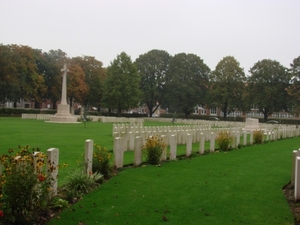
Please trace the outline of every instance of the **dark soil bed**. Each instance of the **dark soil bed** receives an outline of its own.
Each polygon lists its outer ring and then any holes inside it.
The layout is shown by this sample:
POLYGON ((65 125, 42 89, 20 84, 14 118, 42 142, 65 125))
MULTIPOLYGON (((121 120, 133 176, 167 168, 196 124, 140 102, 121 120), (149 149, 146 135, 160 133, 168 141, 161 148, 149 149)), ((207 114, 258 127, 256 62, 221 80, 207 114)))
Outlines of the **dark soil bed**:
POLYGON ((291 183, 288 183, 288 184, 284 186, 282 190, 286 197, 288 203, 290 207, 291 211, 294 216, 295 225, 300 225, 300 202, 295 202, 294 192, 294 188, 292 188, 291 183))

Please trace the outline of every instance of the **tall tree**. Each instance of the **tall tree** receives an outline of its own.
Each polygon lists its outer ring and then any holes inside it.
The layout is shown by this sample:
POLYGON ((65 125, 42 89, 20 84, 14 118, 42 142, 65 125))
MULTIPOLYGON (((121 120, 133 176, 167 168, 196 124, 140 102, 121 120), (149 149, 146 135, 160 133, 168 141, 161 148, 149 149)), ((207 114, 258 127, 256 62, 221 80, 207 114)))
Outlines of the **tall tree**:
POLYGON ((61 73, 62 75, 61 70, 63 67, 64 63, 65 63, 69 60, 66 53, 59 49, 57 50, 51 50, 48 52, 43 54, 44 61, 45 65, 41 68, 40 69, 45 72, 44 73, 45 83, 47 87, 47 91, 45 95, 45 98, 51 99, 51 100, 53 104, 53 109, 57 108, 56 107, 56 102, 60 99, 61 95, 62 80, 61 73))
POLYGON ((232 56, 226 56, 218 63, 214 71, 211 73, 210 80, 209 96, 207 100, 209 107, 220 107, 222 110, 224 119, 226 119, 227 115, 232 111, 236 109, 242 109, 242 101, 243 95, 245 88, 245 82, 246 78, 243 70, 240 66, 240 63, 232 56))
POLYGON ((107 69, 107 76, 105 80, 104 89, 105 90, 104 95, 104 100, 105 104, 108 108, 117 109, 119 115, 121 114, 122 110, 126 110, 137 106, 140 100, 139 82, 140 82, 136 66, 132 62, 130 57, 124 52, 116 57, 107 69))
POLYGON ((38 69, 35 60, 35 54, 33 49, 28 46, 21 46, 15 45, 11 48, 20 56, 16 67, 17 69, 19 84, 18 93, 18 97, 15 102, 22 98, 29 100, 34 100, 37 104, 37 102, 41 101, 41 97, 46 91, 46 87, 44 83, 44 79, 43 75, 38 73, 38 69))
POLYGON ((70 63, 68 66, 68 70, 69 70, 67 78, 67 95, 69 98, 69 103, 71 107, 73 106, 73 102, 75 101, 83 105, 85 100, 88 93, 88 87, 85 81, 85 75, 80 65, 74 63, 70 63))
POLYGON ((85 81, 88 87, 88 92, 83 100, 83 103, 86 108, 88 105, 93 106, 100 108, 104 90, 103 89, 103 85, 105 77, 105 70, 101 61, 99 61, 93 57, 91 56, 84 56, 82 57, 78 57, 72 58, 72 61, 80 65, 85 75, 85 81))
POLYGON ((170 111, 183 112, 187 118, 189 114, 193 112, 195 106, 199 104, 203 104, 205 96, 207 92, 208 78, 210 71, 209 67, 205 64, 201 58, 194 54, 189 54, 182 53, 174 55, 170 62, 170 67, 168 73, 168 77, 166 91, 167 89, 166 100, 166 105, 169 105, 170 111))
POLYGON ((266 59, 256 62, 249 72, 251 74, 248 80, 250 95, 252 102, 264 115, 264 121, 266 122, 269 115, 270 115, 274 112, 282 111, 287 109, 288 98, 287 89, 289 85, 290 77, 287 69, 278 62, 274 60, 266 59))
POLYGON ((146 103, 149 110, 150 116, 154 113, 163 101, 164 96, 166 91, 165 88, 166 82, 166 78, 169 68, 171 57, 166 51, 160 50, 151 50, 145 54, 141 55, 136 59, 135 63, 137 67, 140 78, 140 88, 142 95, 141 103, 146 103))
POLYGON ((292 63, 290 64, 291 68, 291 74, 292 78, 291 79, 291 83, 288 89, 288 94, 292 97, 291 102, 291 107, 292 111, 298 114, 299 114, 300 108, 300 56, 298 56, 298 57, 294 59, 292 63))
POLYGON ((0 47, 0 101, 2 102, 11 101, 15 100, 18 96, 16 95, 16 91, 18 87, 19 83, 18 81, 16 65, 15 58, 15 53, 11 50, 10 46, 1 44, 0 47))

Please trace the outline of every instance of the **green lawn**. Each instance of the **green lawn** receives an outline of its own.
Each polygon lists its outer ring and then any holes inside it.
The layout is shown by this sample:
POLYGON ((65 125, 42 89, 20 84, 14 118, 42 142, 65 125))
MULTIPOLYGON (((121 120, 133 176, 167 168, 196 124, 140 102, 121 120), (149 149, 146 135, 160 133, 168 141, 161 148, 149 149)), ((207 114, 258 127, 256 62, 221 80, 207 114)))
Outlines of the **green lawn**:
MULTIPOLYGON (((293 224, 293 217, 281 189, 284 185, 290 181, 292 150, 300 148, 300 137, 283 140, 260 145, 247 147, 225 153, 217 153, 194 157, 195 158, 163 163, 161 167, 153 166, 126 169, 101 186, 95 191, 85 196, 83 200, 72 206, 48 223, 55 225, 77 224, 82 220, 84 225, 97 224, 158 224, 162 223, 175 224, 269 224, 293 224)), ((60 149, 60 161, 69 163, 68 167, 60 170, 60 178, 62 178, 76 166, 76 160, 81 160, 84 149, 84 141, 91 138, 97 143, 111 149, 113 142, 111 135, 112 124, 88 123, 86 128, 81 124, 54 124, 33 120, 22 120, 18 118, 0 118, 1 129, 0 134, 0 153, 4 153, 9 148, 13 148, 19 145, 30 145, 34 147, 39 147, 44 151, 52 146, 60 149)), ((186 147, 180 146, 177 151, 184 153, 186 147)), ((198 145, 193 146, 194 151, 198 151, 198 145)))
POLYGON ((78 166, 78 162, 82 162, 86 139, 92 139, 96 143, 111 149, 113 145, 113 140, 111 134, 112 124, 98 123, 95 122, 87 124, 86 129, 83 124, 65 124, 47 123, 43 121, 35 120, 23 120, 20 118, 6 118, 0 117, 0 124, 2 129, 0 129, 0 153, 6 153, 9 148, 17 149, 18 145, 24 146, 28 145, 33 148, 40 148, 42 152, 46 152, 50 148, 59 148, 59 164, 67 163, 70 166, 59 170, 59 182, 60 184, 67 173, 68 173, 78 166))
MULTIPOLYGON (((107 148, 109 150, 113 151, 113 146, 112 129, 113 123, 105 123, 93 122, 87 123, 85 128, 84 123, 78 124, 70 124, 48 123, 43 121, 15 118, 0 117, 0 125, 2 129, 0 129, 0 154, 6 153, 9 148, 17 149, 18 145, 24 146, 28 145, 33 148, 40 148, 42 152, 46 152, 50 148, 59 148, 59 164, 67 163, 68 166, 59 170, 59 184, 63 184, 64 177, 82 162, 84 157, 83 157, 85 145, 85 141, 88 139, 92 139, 96 143, 107 148)), ((134 160, 134 154, 132 150, 124 153, 124 164, 132 164, 134 160)), ((144 124, 147 126, 168 125, 172 126, 172 122, 168 123, 151 122, 149 121, 144 124)), ((178 154, 180 155, 185 154, 185 146, 178 146, 178 154)), ((197 152, 199 148, 199 144, 193 144, 193 151, 197 152)), ((207 144, 207 149, 209 149, 208 142, 207 144)))
POLYGON ((281 189, 290 180, 291 164, 291 151, 299 147, 300 137, 261 145, 243 148, 226 153, 216 153, 184 160, 163 163, 162 167, 150 166, 128 169, 121 172, 95 191, 85 196, 83 200, 63 212, 59 217, 52 220, 49 224, 76 224, 82 220, 85 224, 185 224, 251 224, 255 225, 278 224, 293 224, 293 217, 281 189), (167 221, 162 220, 163 216, 167 217, 167 221))

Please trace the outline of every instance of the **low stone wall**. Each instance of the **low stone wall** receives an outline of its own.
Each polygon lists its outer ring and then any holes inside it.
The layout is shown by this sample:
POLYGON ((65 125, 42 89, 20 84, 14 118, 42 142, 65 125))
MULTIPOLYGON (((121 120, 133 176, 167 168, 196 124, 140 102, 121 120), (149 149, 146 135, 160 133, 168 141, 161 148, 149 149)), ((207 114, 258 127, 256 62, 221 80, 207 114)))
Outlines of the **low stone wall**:
MULTIPOLYGON (((133 124, 140 123, 144 123, 144 119, 142 118, 133 118, 117 117, 113 117, 95 116, 91 116, 87 115, 87 117, 91 119, 91 122, 95 122, 112 123, 126 123, 133 124)), ((22 119, 29 119, 46 120, 50 120, 50 117, 54 115, 50 114, 24 114, 23 112, 22 117, 22 119)), ((77 119, 79 119, 83 116, 77 115, 77 119)))
POLYGON ((37 114, 22 114, 22 119, 37 119, 37 114))

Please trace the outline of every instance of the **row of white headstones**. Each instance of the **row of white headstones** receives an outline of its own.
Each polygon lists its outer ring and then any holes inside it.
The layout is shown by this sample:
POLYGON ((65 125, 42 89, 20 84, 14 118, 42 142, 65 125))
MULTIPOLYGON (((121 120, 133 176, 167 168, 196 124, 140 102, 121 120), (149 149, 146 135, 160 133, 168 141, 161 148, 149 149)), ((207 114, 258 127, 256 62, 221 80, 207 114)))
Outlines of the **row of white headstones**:
MULTIPOLYGON (((176 159, 177 151, 177 144, 186 144, 186 156, 190 156, 192 153, 192 143, 199 143, 199 154, 203 154, 206 140, 210 142, 210 152, 215 152, 215 139, 221 131, 227 131, 231 133, 233 137, 231 147, 235 148, 236 146, 240 145, 241 136, 242 134, 243 145, 253 144, 253 131, 244 131, 240 128, 227 128, 205 129, 199 129, 194 126, 186 126, 156 127, 147 127, 124 125, 115 125, 113 131, 114 141, 114 159, 115 167, 119 168, 123 167, 124 151, 134 151, 134 165, 136 166, 142 163, 142 147, 148 138, 155 135, 162 138, 167 145, 170 146, 170 154, 169 159, 172 160, 176 159), (248 144, 248 135, 251 137, 248 144)), ((300 135, 299 129, 294 126, 289 126, 281 129, 264 130, 264 141, 272 141, 283 138, 295 137, 300 135)), ((166 160, 166 149, 164 149, 160 160, 166 160)))

